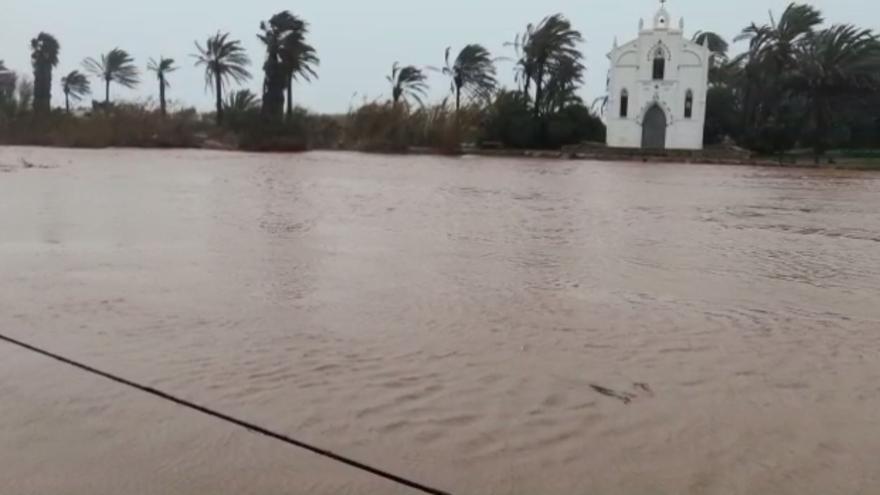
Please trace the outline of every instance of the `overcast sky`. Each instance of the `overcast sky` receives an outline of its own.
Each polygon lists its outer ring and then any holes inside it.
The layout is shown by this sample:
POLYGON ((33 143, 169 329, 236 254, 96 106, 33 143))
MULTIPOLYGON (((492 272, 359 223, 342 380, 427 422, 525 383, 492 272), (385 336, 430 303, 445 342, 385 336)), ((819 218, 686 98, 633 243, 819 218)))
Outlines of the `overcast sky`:
MULTIPOLYGON (((248 86, 256 92, 261 86, 262 47, 256 37, 259 22, 286 8, 311 23, 311 40, 321 59, 318 82, 294 88, 296 102, 315 111, 342 112, 354 101, 388 95, 385 78, 393 62, 423 66, 442 64, 445 47, 459 48, 468 43, 481 43, 498 56, 512 56, 512 50, 503 46, 530 22, 538 23, 544 16, 559 12, 567 15, 587 39, 583 47, 588 68, 587 84, 581 93, 588 102, 603 92, 608 64, 605 57, 616 35, 622 43, 635 37, 640 16, 649 20, 658 9, 659 0, 312 0, 259 0, 237 1, 201 0, 77 0, 4 0, 0 20, 0 57, 10 69, 30 75, 29 40, 42 30, 53 34, 61 41, 61 61, 55 73, 54 106, 64 104, 57 80, 72 69, 80 69, 83 57, 96 56, 117 46, 130 52, 143 70, 149 57, 163 55, 177 59, 182 68, 171 77, 170 99, 207 110, 213 101, 204 90, 203 74, 192 66, 193 43, 221 29, 242 40, 254 62, 254 79, 248 86)), ((766 22, 769 8, 778 14, 787 6, 787 0, 669 0, 669 9, 674 18, 684 16, 687 36, 699 29, 715 31, 730 38, 751 21, 766 22)), ((880 26, 880 3, 876 0, 814 0, 830 22, 851 22, 877 30, 880 26)), ((135 91, 113 88, 113 98, 144 100, 157 94, 155 79, 145 73, 142 85, 135 91)), ((432 96, 438 100, 447 94, 448 82, 439 75, 432 75, 432 96)), ((498 70, 503 84, 512 84, 512 64, 501 62, 498 70)))

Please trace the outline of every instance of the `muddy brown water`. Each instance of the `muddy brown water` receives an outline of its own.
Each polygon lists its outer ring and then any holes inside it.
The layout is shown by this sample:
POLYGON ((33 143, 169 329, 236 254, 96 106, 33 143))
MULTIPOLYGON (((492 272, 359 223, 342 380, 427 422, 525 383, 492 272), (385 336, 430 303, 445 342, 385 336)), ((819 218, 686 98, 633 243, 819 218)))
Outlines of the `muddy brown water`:
MULTIPOLYGON (((191 151, 82 151, 0 147, 0 329, 5 333, 455 493, 534 494, 880 494, 880 174, 704 166, 359 155, 355 154, 254 155, 191 151)), ((408 490, 0 343, 0 493, 20 495, 413 493, 408 490)))

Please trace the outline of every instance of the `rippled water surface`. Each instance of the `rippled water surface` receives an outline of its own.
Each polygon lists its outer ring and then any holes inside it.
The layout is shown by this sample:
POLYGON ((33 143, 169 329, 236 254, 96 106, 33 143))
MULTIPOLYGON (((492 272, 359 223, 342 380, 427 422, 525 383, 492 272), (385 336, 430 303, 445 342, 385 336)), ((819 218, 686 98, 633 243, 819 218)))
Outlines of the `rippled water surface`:
MULTIPOLYGON (((2 332, 456 493, 535 494, 876 494, 880 489, 880 177, 868 173, 674 165, 384 156, 332 153, 257 155, 188 151, 84 151, 0 148, 0 326, 2 332)), ((404 489, 0 343, 0 493, 20 495, 411 493, 404 489)))

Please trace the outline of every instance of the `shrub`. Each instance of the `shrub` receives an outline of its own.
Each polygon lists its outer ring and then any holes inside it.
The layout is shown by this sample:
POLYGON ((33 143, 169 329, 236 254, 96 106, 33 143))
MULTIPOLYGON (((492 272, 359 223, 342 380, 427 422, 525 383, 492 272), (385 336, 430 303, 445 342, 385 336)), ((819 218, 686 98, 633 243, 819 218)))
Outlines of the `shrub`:
POLYGON ((49 115, 39 116, 30 113, 0 122, 0 143, 51 146, 98 148, 111 147, 199 147, 203 138, 210 129, 199 121, 197 113, 193 110, 180 111, 164 118, 155 111, 135 104, 123 104, 96 111, 84 116, 69 115, 60 111, 55 111, 49 115))
POLYGON ((240 149, 251 151, 303 151, 314 148, 327 148, 334 149, 339 147, 342 134, 342 125, 338 117, 313 115, 303 108, 297 106, 290 116, 278 121, 269 119, 261 113, 259 109, 249 109, 245 111, 228 113, 227 126, 238 135, 240 149))
POLYGON ((557 149, 563 146, 577 144, 586 141, 605 142, 605 127, 601 120, 582 104, 572 104, 555 113, 548 114, 536 119, 530 109, 529 101, 522 93, 515 91, 506 91, 499 93, 487 112, 483 127, 483 141, 495 141, 511 148, 538 148, 557 149))

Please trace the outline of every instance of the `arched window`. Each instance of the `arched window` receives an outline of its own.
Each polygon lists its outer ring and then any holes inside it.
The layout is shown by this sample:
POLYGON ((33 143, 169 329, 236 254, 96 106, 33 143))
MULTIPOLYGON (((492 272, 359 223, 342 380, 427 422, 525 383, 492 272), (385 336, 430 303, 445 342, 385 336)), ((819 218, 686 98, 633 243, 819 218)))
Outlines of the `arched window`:
POLYGON ((693 115, 693 92, 689 89, 686 93, 685 103, 684 116, 687 119, 691 119, 693 115))
POLYGON ((627 89, 623 89, 621 93, 620 102, 620 118, 624 118, 628 117, 628 109, 629 97, 627 89))
POLYGON ((662 48, 658 48, 655 53, 653 63, 653 80, 665 80, 665 64, 666 60, 662 48))

